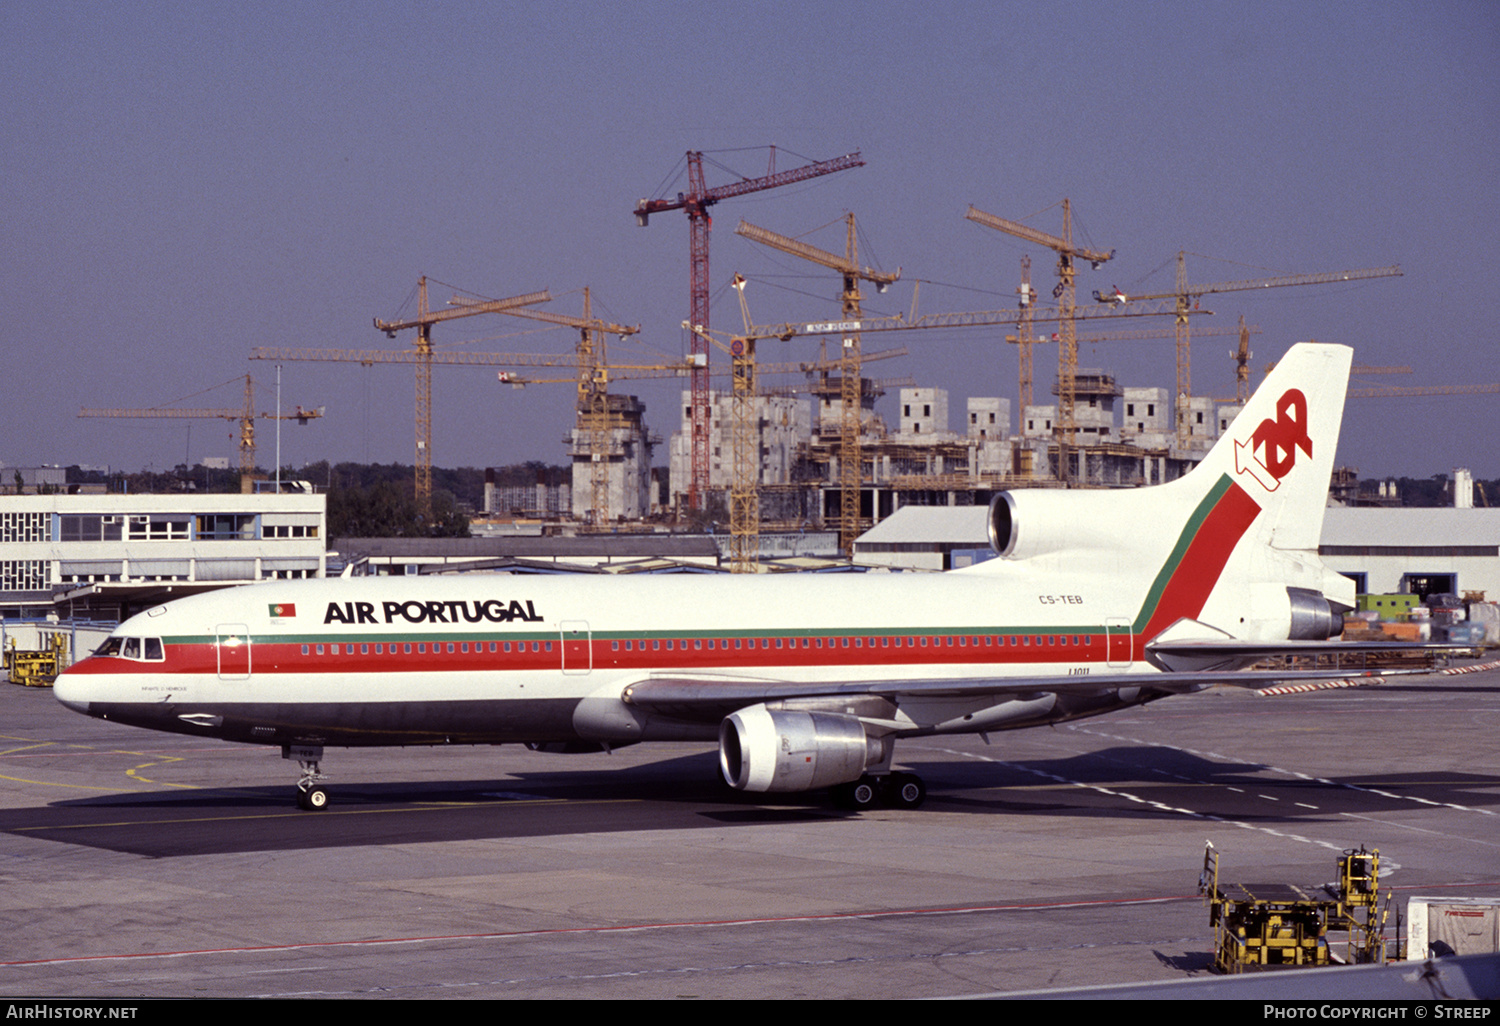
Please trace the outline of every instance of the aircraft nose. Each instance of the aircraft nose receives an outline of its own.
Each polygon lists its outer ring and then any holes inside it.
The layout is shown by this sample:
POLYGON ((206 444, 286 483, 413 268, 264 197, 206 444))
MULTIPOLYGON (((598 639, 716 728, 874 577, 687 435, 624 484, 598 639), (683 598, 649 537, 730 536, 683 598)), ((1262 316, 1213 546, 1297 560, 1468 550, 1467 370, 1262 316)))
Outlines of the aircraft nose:
POLYGON ((87 714, 89 710, 88 690, 84 677, 64 672, 54 682, 53 695, 61 704, 76 712, 87 714))

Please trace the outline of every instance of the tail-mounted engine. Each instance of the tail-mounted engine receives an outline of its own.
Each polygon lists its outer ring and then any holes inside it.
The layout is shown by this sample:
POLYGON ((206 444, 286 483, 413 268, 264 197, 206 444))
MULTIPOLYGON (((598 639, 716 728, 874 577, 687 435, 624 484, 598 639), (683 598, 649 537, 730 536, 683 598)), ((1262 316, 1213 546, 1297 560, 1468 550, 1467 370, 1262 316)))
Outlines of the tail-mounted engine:
POLYGON ((870 737, 858 717, 835 713, 782 709, 772 710, 762 703, 739 711, 726 718, 720 726, 720 767, 725 780, 734 789, 755 792, 797 792, 834 786, 858 780, 870 767, 888 763, 892 749, 888 738, 870 737))
POLYGON ((1292 640, 1323 640, 1340 635, 1343 628, 1342 614, 1323 595, 1314 590, 1288 586, 1287 592, 1290 608, 1290 620, 1288 638, 1292 640))
POLYGON ((1146 502, 1152 489, 1091 491, 1028 489, 1021 491, 1003 491, 996 494, 989 508, 988 531, 990 544, 999 556, 1011 559, 1024 559, 1038 555, 1067 552, 1088 553, 1099 551, 1119 552, 1130 548, 1160 519, 1160 510, 1153 511, 1146 502))

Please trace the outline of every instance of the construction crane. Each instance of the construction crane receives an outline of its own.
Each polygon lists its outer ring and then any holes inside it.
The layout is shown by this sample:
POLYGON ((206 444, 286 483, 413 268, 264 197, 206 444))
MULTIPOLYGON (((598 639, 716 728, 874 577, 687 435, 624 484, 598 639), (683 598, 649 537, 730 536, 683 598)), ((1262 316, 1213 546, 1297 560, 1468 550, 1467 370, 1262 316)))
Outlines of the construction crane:
MULTIPOLYGON (((843 366, 843 361, 818 360, 814 363, 757 365, 755 335, 732 336, 724 342, 684 321, 684 328, 730 355, 732 368, 731 433, 732 475, 729 496, 731 573, 757 572, 761 515, 760 448, 760 416, 755 401, 763 394, 788 395, 808 391, 821 395, 828 394, 827 371, 843 366), (799 370, 810 378, 808 385, 779 387, 762 393, 758 379, 760 373, 780 373, 799 370)), ((737 273, 731 282, 738 295, 743 323, 748 332, 751 322, 745 295, 746 279, 737 273)), ((867 355, 866 359, 884 359, 907 354, 907 350, 902 347, 867 355)))
POLYGON ((1250 394, 1249 379, 1249 363, 1253 356, 1249 349, 1249 332, 1244 323, 1244 318, 1241 314, 1239 323, 1240 331, 1239 343, 1236 350, 1231 352, 1231 357, 1235 361, 1236 375, 1236 390, 1235 401, 1242 405, 1247 402, 1250 394))
POLYGON ((549 301, 547 290, 469 306, 433 311, 428 309, 427 276, 421 276, 418 285, 418 314, 417 318, 388 322, 374 318, 374 326, 393 339, 398 331, 413 327, 418 328, 415 396, 416 460, 414 492, 417 507, 421 515, 431 517, 431 466, 432 373, 433 357, 431 330, 433 325, 444 321, 486 313, 501 312, 508 309, 549 301))
MULTIPOLYGON (((787 171, 776 172, 773 145, 767 174, 722 186, 707 188, 703 170, 703 151, 687 152, 688 191, 678 193, 675 199, 639 199, 634 212, 638 226, 646 227, 651 214, 680 209, 687 213, 690 226, 690 309, 688 323, 707 331, 710 327, 709 245, 712 220, 707 210, 722 200, 810 179, 864 165, 858 151, 830 160, 816 162, 787 171)), ((691 477, 689 485, 689 505, 694 510, 702 510, 709 479, 709 417, 707 345, 699 334, 691 331, 691 353, 695 361, 691 388, 691 477)))
MULTIPOLYGON (((843 331, 841 378, 841 425, 839 454, 840 496, 840 518, 839 543, 846 555, 852 556, 854 542, 859 532, 862 476, 862 459, 860 450, 862 366, 859 329, 843 331)), ((741 221, 735 232, 751 240, 839 272, 842 277, 841 312, 844 322, 857 322, 862 318, 860 281, 869 281, 881 293, 901 277, 900 269, 893 273, 877 271, 858 265, 856 218, 852 213, 846 215, 846 253, 840 256, 778 233, 741 221)))
MULTIPOLYGON (((712 337, 706 329, 684 322, 683 327, 704 343, 718 347, 730 355, 732 380, 731 427, 732 476, 729 497, 731 539, 731 573, 754 573, 757 568, 760 523, 758 419, 755 408, 758 387, 756 361, 756 339, 737 336, 724 343, 712 337)), ((744 297, 745 279, 737 273, 733 280, 747 325, 749 319, 744 297)))
MULTIPOLYGON (((838 335, 850 330, 868 333, 921 329, 987 327, 1019 324, 1024 316, 1019 310, 986 310, 925 314, 920 316, 900 314, 863 319, 854 322, 840 321, 794 322, 753 326, 748 333, 760 339, 775 338, 787 341, 793 338, 838 335)), ((1104 303, 1075 307, 1073 320, 1098 319, 1112 320, 1154 316, 1172 316, 1175 305, 1169 301, 1152 304, 1131 302, 1125 305, 1104 303)), ((1060 312, 1033 315, 1033 323, 1049 323, 1061 320, 1060 312)), ((1194 315, 1210 315, 1213 311, 1195 310, 1194 315)))
POLYGON ((305 409, 299 405, 294 412, 286 414, 256 413, 254 409, 254 389, 252 376, 247 373, 244 379, 244 406, 239 409, 176 408, 163 406, 141 409, 119 409, 82 408, 77 416, 84 418, 161 418, 184 419, 221 419, 238 423, 241 485, 242 492, 249 493, 252 489, 253 476, 256 466, 255 419, 292 420, 302 425, 323 416, 325 408, 305 409))
POLYGON ((1114 256, 1114 250, 1104 252, 1073 246, 1070 200, 1062 200, 1063 218, 1063 235, 1055 236, 1014 221, 998 217, 970 206, 966 218, 979 224, 1050 248, 1058 254, 1057 274, 1060 282, 1053 292, 1059 303, 1059 324, 1058 417, 1056 434, 1059 441, 1059 479, 1066 481, 1071 477, 1070 454, 1076 435, 1076 394, 1077 346, 1075 325, 1076 295, 1074 258, 1088 260, 1095 270, 1114 256))
POLYGON ((1448 395, 1500 394, 1500 383, 1484 383, 1484 384, 1421 386, 1395 386, 1351 388, 1347 391, 1347 398, 1403 398, 1448 395))
POLYGON ((1033 355, 1032 346, 1035 341, 1032 333, 1036 298, 1035 290, 1031 283, 1031 259, 1028 253, 1021 258, 1021 281, 1016 290, 1019 296, 1018 307, 1020 312, 1019 329, 1015 339, 1018 344, 1018 396, 1022 410, 1034 404, 1033 385, 1033 355))
MULTIPOLYGON (((1367 386, 1346 388, 1346 398, 1411 398, 1449 395, 1500 394, 1500 383, 1476 383, 1463 385, 1406 386, 1367 386)), ((1385 366, 1353 365, 1350 370, 1351 375, 1408 374, 1413 370, 1410 366, 1385 366)), ((1274 368, 1277 361, 1272 361, 1263 367, 1263 374, 1269 374, 1274 368)))
MULTIPOLYGON (((1075 336, 1079 344, 1115 341, 1136 341, 1175 337, 1171 331, 1160 329, 1141 329, 1114 332, 1082 333, 1075 336)), ((1199 337, 1232 335, 1240 336, 1244 345, 1248 344, 1249 335, 1262 333, 1258 326, 1246 326, 1241 315, 1239 326, 1232 328, 1199 329, 1199 337)), ((1039 342, 1058 341, 1060 337, 1055 333, 1048 339, 1032 339, 1028 342, 1022 341, 1026 333, 1023 327, 1023 332, 1016 335, 1006 335, 1005 341, 1024 349, 1039 342)), ((1029 397, 1032 393, 1032 381, 1028 378, 1022 378, 1022 394, 1029 397)), ((1029 401, 1023 405, 1033 405, 1029 401)))
MULTIPOLYGON (((1175 410, 1179 445, 1187 445, 1189 427, 1188 406, 1191 395, 1190 340, 1189 319, 1194 301, 1202 296, 1217 293, 1362 280, 1403 275, 1399 265, 1338 272, 1291 275, 1199 285, 1188 285, 1185 267, 1185 252, 1179 251, 1177 261, 1175 289, 1171 292, 1122 297, 1128 303, 1168 299, 1176 302, 1177 378, 1175 410)), ((1249 384, 1247 380, 1237 385, 1237 394, 1249 384)))
POLYGON ((431 329, 435 323, 486 313, 492 313, 550 301, 551 295, 545 290, 503 299, 436 311, 428 310, 427 279, 424 275, 418 282, 418 317, 389 323, 375 317, 374 325, 392 339, 398 331, 413 327, 419 329, 416 349, 403 351, 256 347, 249 358, 285 361, 352 362, 368 366, 378 363, 415 364, 415 471, 414 494, 419 513, 430 518, 432 470, 431 457, 432 389, 432 367, 436 364, 493 365, 496 354, 464 353, 438 353, 432 348, 431 329))
MULTIPOLYGON (((591 291, 585 286, 583 290, 583 317, 575 317, 550 311, 513 307, 498 311, 514 316, 577 329, 580 335, 575 351, 577 364, 577 423, 581 434, 589 440, 591 462, 592 514, 596 526, 609 522, 608 478, 610 434, 608 404, 609 369, 605 355, 604 335, 617 335, 621 340, 639 333, 640 326, 624 326, 592 318, 591 291)), ((456 295, 449 300, 450 306, 466 308, 492 302, 470 296, 456 295)), ((681 370, 657 365, 646 369, 681 370)))

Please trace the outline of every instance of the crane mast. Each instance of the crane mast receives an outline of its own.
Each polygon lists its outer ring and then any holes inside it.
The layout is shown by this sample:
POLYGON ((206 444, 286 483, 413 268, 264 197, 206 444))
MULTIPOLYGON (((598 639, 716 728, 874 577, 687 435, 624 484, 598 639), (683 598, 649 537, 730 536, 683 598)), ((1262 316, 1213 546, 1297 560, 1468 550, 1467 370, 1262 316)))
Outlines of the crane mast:
MULTIPOLYGON (((687 152, 688 190, 671 199, 639 200, 634 211, 638 226, 646 227, 651 214, 680 209, 688 214, 690 229, 690 308, 688 324, 706 333, 710 327, 710 305, 709 246, 712 221, 707 209, 724 199, 781 186, 864 165, 858 151, 828 161, 820 161, 787 171, 774 171, 775 151, 773 146, 767 175, 709 189, 703 173, 703 151, 687 152)), ((690 351, 694 366, 691 377, 691 478, 689 484, 689 506, 696 511, 704 508, 709 482, 710 415, 709 402, 708 346, 699 330, 690 330, 690 351)))
MULTIPOLYGON (((842 332, 840 444, 838 462, 840 490, 840 548, 851 557, 855 538, 859 534, 862 476, 862 459, 860 442, 862 395, 860 331, 855 327, 842 332)), ((846 216, 846 252, 842 257, 800 241, 741 221, 735 233, 757 242, 839 272, 842 277, 841 310, 844 325, 857 325, 862 318, 860 281, 869 281, 882 291, 900 278, 900 270, 890 273, 860 267, 858 260, 855 216, 851 213, 846 216)))
POLYGON ((483 313, 498 312, 514 307, 547 301, 550 297, 545 291, 484 303, 432 312, 428 309, 427 277, 421 276, 418 286, 418 316, 414 319, 391 322, 374 319, 374 326, 392 339, 398 331, 417 327, 415 402, 415 472, 414 495, 419 512, 430 521, 432 480, 431 446, 433 349, 431 331, 434 324, 449 320, 483 313))
POLYGON ((1076 303, 1075 256, 1091 262, 1095 268, 1112 258, 1114 251, 1104 252, 1075 247, 1072 241, 1070 200, 1062 200, 1063 216, 1063 235, 1054 236, 1026 225, 979 210, 971 205, 965 218, 979 224, 1052 249, 1058 254, 1057 273, 1060 282, 1054 292, 1058 300, 1059 341, 1058 412, 1056 435, 1059 447, 1058 479, 1066 481, 1071 478, 1071 454, 1076 438, 1076 391, 1077 349, 1075 321, 1076 303))

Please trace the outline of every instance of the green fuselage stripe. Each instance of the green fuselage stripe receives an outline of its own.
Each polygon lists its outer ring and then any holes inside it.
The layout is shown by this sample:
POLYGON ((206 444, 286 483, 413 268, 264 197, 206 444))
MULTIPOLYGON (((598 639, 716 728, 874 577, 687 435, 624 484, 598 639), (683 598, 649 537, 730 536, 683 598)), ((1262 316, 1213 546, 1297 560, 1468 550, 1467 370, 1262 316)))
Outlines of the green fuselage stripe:
POLYGON ((1228 475, 1222 475, 1191 514, 1167 559, 1159 571, 1148 592, 1131 629, 1132 635, 1139 635, 1145 628, 1155 611, 1163 593, 1204 522, 1220 499, 1233 484, 1228 475))

